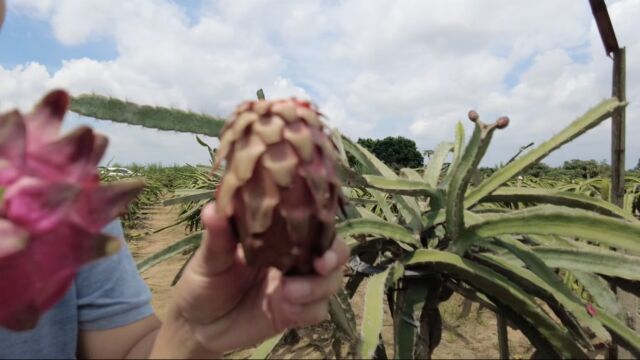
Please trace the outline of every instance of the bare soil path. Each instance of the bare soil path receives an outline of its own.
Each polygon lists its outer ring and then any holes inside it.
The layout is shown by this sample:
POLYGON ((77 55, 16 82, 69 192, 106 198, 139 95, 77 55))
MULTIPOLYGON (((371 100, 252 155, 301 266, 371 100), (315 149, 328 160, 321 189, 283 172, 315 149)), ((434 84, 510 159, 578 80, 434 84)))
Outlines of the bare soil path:
MULTIPOLYGON (((463 301, 461 297, 455 296, 441 307, 444 326, 441 343, 433 354, 433 358, 477 359, 498 358, 496 319, 493 313, 487 310, 478 311, 478 305, 474 304, 470 316, 463 319, 459 319, 463 301)), ((291 340, 278 346, 272 355, 274 359, 286 358, 291 359, 321 359, 336 358, 331 345, 331 330, 332 326, 328 321, 319 325, 299 330, 300 338, 291 340)), ((153 295, 152 304, 158 316, 163 319, 171 298, 171 283, 175 275, 186 260, 187 255, 178 255, 144 272, 142 276, 150 288, 153 295)), ((129 246, 135 260, 138 261, 156 252, 182 238, 186 235, 181 225, 160 232, 143 236, 129 242, 129 246)), ((150 229, 158 229, 174 222, 178 213, 178 207, 167 207, 157 206, 147 210, 148 216, 146 227, 150 229)), ((509 328, 510 349, 512 358, 529 358, 534 351, 527 339, 518 331, 509 328)), ((383 339, 389 357, 393 356, 392 340, 393 336, 392 321, 388 311, 385 316, 383 339)), ((363 283, 352 300, 359 328, 362 320, 363 297, 365 288, 363 283)), ((228 358, 247 358, 252 352, 251 348, 246 350, 228 354, 228 358)))
MULTIPOLYGON (((171 295, 171 283, 181 267, 187 259, 187 255, 180 255, 169 259, 164 262, 145 271, 141 276, 150 288, 152 293, 152 304, 157 315, 162 319, 167 309, 171 295)), ((183 238, 186 234, 181 226, 175 226, 157 233, 152 233, 146 236, 140 237, 129 242, 129 247, 136 262, 141 260, 183 238)), ((168 207, 164 207, 160 205, 146 210, 147 214, 147 220, 145 223, 145 227, 152 230, 162 228, 175 222, 179 211, 178 206, 168 207)))

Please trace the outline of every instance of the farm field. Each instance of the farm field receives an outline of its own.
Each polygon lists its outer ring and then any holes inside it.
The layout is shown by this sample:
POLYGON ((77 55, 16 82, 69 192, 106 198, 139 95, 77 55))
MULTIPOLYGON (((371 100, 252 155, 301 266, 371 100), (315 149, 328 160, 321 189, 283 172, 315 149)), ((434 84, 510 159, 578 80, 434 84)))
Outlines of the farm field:
MULTIPOLYGON (((467 317, 459 318, 463 308, 463 297, 456 296, 443 310, 444 331, 442 342, 434 353, 434 358, 461 358, 474 359, 495 358, 499 356, 498 349, 495 314, 486 309, 479 309, 478 304, 473 304, 467 317)), ((273 351, 272 359, 328 359, 337 358, 331 345, 332 335, 332 324, 328 321, 317 326, 300 329, 300 339, 296 341, 285 341, 273 351)), ((150 269, 141 275, 153 293, 152 304, 159 317, 163 317, 171 299, 171 282, 188 256, 180 254, 150 269)), ((173 227, 161 232, 139 237, 129 242, 129 248, 137 262, 185 236, 184 230, 180 227, 173 227)), ((155 205, 143 210, 145 219, 143 228, 158 229, 173 223, 179 214, 178 206, 167 207, 155 205)), ((517 358, 527 358, 533 353, 533 347, 520 331, 509 329, 509 336, 512 355, 517 358)), ((390 315, 387 310, 382 336, 387 349, 392 347, 393 328, 390 315)), ((244 359, 250 356, 254 349, 247 349, 227 354, 228 359, 244 359)), ((364 292, 360 290, 352 299, 353 307, 361 310, 364 292)), ((358 324, 362 321, 362 311, 355 311, 358 324)), ((348 346, 343 346, 343 358, 348 358, 348 346)))
MULTIPOLYGON (((152 167, 148 169, 134 165, 136 172, 147 177, 152 189, 140 195, 146 199, 139 199, 129 210, 134 213, 123 216, 129 238, 129 247, 135 260, 139 262, 190 234, 189 225, 193 218, 175 226, 177 219, 183 218, 185 206, 180 204, 163 206, 162 201, 173 197, 173 193, 179 186, 206 188, 203 184, 215 184, 207 181, 207 176, 193 182, 193 169, 152 167), (173 180, 163 185, 157 183, 158 176, 169 177, 173 180), (152 232, 158 229, 165 229, 158 232, 152 232)), ((433 358, 495 358, 499 356, 496 315, 491 311, 473 302, 471 308, 460 295, 456 294, 440 308, 442 315, 442 340, 433 353, 433 358)), ((599 177, 567 181, 567 176, 577 176, 571 169, 578 169, 582 174, 592 171, 588 175, 600 175, 597 171, 607 171, 606 166, 592 162, 573 161, 567 164, 565 169, 542 168, 553 176, 541 178, 529 175, 517 179, 509 184, 519 187, 559 187, 569 191, 582 192, 594 197, 601 197, 601 191, 606 191, 608 179, 599 177), (586 165, 595 165, 590 171, 586 165)), ((270 354, 271 358, 337 358, 332 341, 334 337, 334 326, 329 320, 319 325, 298 330, 299 337, 285 336, 270 354)), ((171 299, 172 281, 188 258, 188 252, 175 255, 143 272, 142 277, 151 289, 153 296, 153 306, 159 316, 163 317, 171 299)), ((508 333, 510 355, 514 358, 530 358, 535 349, 526 337, 519 331, 509 328, 508 333)), ((364 286, 360 286, 351 300, 351 306, 354 310, 358 330, 362 325, 366 280, 364 286)), ((393 346, 393 322, 386 300, 382 336, 388 355, 393 346)), ((227 358, 249 358, 255 349, 251 348, 227 354, 227 358)), ((353 356, 347 343, 342 343, 340 358, 349 358, 353 356)), ((637 193, 630 203, 637 215, 637 193)), ((492 169, 483 169, 484 176, 490 176, 492 169)), ((636 173, 631 173, 629 179, 634 182, 636 173)), ((632 183, 631 188, 637 192, 637 184, 632 183)), ((541 171, 539 166, 529 171, 534 172, 541 171)), ((193 203, 186 208, 194 207, 193 203)))

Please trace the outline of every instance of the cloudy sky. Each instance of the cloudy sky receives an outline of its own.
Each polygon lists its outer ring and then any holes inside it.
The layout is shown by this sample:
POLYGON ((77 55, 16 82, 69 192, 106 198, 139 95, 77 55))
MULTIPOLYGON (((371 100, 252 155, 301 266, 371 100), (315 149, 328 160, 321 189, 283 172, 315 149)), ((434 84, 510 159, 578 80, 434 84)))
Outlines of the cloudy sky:
MULTIPOLYGON (((226 117, 241 100, 254 98, 256 89, 263 87, 268 98, 292 96, 314 100, 332 124, 352 138, 365 137, 405 136, 415 140, 420 150, 432 149, 441 141, 452 140, 454 124, 462 119, 470 132, 471 124, 465 119, 468 109, 475 108, 486 121, 508 114, 512 125, 496 134, 483 165, 493 165, 508 159, 524 144, 544 141, 583 112, 610 94, 611 60, 606 57, 586 0, 482 0, 395 0, 127 0, 8 0, 8 16, 0 37, 0 111, 16 107, 27 109, 48 89, 62 86, 75 95, 88 92, 119 97, 140 103, 176 107, 226 117)), ((118 162, 205 163, 208 156, 191 135, 162 132, 92 120, 71 115, 66 128, 88 123, 111 137, 111 147, 105 159, 118 162)), ((640 34, 636 20, 640 18, 640 0, 608 0, 607 4, 621 45, 627 46, 628 69, 627 166, 634 167, 640 157, 640 34)), ((609 126, 608 122, 544 160, 555 165, 572 158, 605 160, 609 158, 609 126)), ((214 146, 216 139, 206 139, 214 146)))

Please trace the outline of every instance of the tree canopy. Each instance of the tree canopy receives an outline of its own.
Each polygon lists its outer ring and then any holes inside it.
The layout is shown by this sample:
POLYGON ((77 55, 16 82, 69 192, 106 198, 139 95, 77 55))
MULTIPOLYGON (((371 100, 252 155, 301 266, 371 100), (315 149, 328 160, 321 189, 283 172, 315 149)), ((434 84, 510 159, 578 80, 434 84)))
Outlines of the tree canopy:
MULTIPOLYGON (((606 177, 611 175, 610 165, 603 161, 589 160, 573 159, 564 162, 561 166, 555 167, 550 166, 544 163, 537 163, 531 166, 522 172, 522 175, 527 176, 531 176, 539 178, 545 177, 555 179, 568 178, 575 179, 580 178, 585 179, 589 179, 597 177, 606 177)), ((488 173, 488 168, 484 170, 488 173)))
POLYGON ((424 160, 422 155, 418 150, 415 142, 407 138, 401 136, 393 137, 390 136, 383 139, 362 138, 357 141, 360 145, 366 148, 382 161, 389 166, 396 170, 403 168, 418 168, 424 166, 424 160))
POLYGON ((573 178, 579 178, 588 179, 601 176, 606 176, 610 174, 610 165, 603 161, 598 162, 595 160, 586 160, 572 159, 564 162, 562 169, 566 171, 569 176, 573 178))

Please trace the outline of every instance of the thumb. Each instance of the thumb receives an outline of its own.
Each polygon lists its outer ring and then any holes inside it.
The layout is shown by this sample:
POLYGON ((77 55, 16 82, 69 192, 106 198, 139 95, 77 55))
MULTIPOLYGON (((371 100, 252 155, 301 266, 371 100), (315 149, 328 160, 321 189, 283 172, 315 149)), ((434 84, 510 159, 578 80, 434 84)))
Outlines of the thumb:
POLYGON ((223 272, 230 268, 235 263, 237 252, 237 241, 229 223, 229 219, 217 213, 214 203, 209 203, 203 209, 201 213, 201 219, 205 229, 200 251, 200 255, 203 259, 202 263, 204 268, 205 275, 214 276, 223 272))

